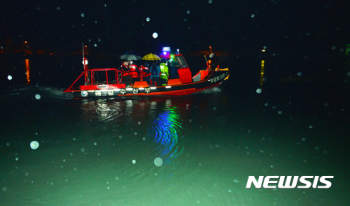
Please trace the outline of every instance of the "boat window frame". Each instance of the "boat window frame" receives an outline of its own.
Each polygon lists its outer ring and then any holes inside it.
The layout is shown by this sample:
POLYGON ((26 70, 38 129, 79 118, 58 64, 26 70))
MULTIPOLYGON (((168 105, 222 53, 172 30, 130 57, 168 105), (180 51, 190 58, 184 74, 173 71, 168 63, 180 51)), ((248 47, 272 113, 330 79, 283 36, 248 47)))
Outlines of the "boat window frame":
POLYGON ((188 68, 188 65, 186 61, 183 56, 177 56, 175 57, 177 61, 177 63, 178 61, 182 69, 183 68, 188 68))

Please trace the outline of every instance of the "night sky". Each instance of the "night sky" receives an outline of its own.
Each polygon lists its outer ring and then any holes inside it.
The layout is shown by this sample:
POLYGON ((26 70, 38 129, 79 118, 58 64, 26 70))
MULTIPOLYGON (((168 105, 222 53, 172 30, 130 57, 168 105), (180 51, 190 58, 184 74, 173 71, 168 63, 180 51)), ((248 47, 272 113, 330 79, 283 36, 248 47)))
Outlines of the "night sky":
POLYGON ((276 52, 340 52, 345 49, 345 44, 350 42, 349 37, 350 33, 348 15, 349 7, 341 1, 313 1, 249 0, 245 1, 219 0, 189 0, 175 1, 171 0, 157 1, 126 0, 110 1, 74 1, 2 1, 0 9, 1 23, 0 43, 4 46, 6 39, 11 39, 13 46, 28 40, 28 45, 32 48, 44 48, 44 50, 56 50, 60 52, 73 52, 79 50, 83 42, 98 53, 123 53, 128 50, 132 50, 136 52, 156 52, 163 46, 168 46, 191 52, 206 50, 210 44, 214 49, 236 53, 248 53, 260 49, 264 46, 276 52), (157 32, 159 36, 156 40, 152 36, 152 32, 157 32), (145 20, 149 17, 150 21, 145 20))

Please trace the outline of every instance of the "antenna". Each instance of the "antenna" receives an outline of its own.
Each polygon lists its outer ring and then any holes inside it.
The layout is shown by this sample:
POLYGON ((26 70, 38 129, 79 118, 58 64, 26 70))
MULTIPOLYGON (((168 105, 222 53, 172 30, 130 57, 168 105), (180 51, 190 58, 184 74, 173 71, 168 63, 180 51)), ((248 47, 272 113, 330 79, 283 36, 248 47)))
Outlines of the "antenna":
POLYGON ((83 61, 83 68, 85 71, 85 67, 84 54, 84 44, 82 41, 82 47, 83 61))

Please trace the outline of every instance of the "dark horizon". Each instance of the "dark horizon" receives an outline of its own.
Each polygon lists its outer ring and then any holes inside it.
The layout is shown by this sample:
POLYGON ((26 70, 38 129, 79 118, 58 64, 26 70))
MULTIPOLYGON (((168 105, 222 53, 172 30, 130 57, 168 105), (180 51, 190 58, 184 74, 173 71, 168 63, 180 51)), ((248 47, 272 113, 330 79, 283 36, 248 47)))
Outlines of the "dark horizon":
POLYGON ((273 51, 286 51, 305 52, 318 50, 325 52, 344 51, 346 44, 350 42, 349 36, 350 34, 346 19, 346 8, 340 4, 324 1, 313 4, 309 2, 256 1, 238 2, 213 0, 211 4, 207 1, 165 1, 156 4, 143 1, 135 1, 115 2, 111 1, 99 2, 53 2, 32 3, 24 1, 18 1, 1 3, 2 20, 1 25, 3 29, 0 35, 1 46, 5 47, 10 38, 12 45, 19 45, 26 41, 34 47, 46 50, 54 50, 71 53, 81 48, 83 42, 98 53, 112 52, 118 50, 122 52, 130 50, 141 52, 155 52, 166 46, 190 52, 205 50, 210 46, 215 50, 225 51, 248 52, 259 50, 264 46, 273 51), (154 39, 152 35, 153 31, 158 33, 158 38, 154 39), (145 21, 148 16, 150 21, 145 21))

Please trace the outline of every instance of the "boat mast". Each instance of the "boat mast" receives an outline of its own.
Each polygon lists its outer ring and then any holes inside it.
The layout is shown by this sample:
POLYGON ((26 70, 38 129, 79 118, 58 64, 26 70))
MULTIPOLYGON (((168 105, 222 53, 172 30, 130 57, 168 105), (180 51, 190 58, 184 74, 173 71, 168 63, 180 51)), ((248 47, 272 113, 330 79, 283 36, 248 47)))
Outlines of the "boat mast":
POLYGON ((82 41, 82 48, 83 62, 83 68, 85 71, 85 65, 84 52, 84 44, 82 41))

